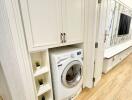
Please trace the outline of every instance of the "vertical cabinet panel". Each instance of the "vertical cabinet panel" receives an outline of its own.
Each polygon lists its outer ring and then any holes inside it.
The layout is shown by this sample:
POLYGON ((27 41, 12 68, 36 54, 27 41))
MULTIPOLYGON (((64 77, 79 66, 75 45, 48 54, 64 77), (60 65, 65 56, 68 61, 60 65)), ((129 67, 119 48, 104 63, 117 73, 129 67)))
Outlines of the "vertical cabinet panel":
POLYGON ((66 33, 66 37, 67 43, 76 42, 82 42, 83 40, 83 24, 84 20, 83 22, 84 17, 83 19, 84 15, 84 1, 82 0, 63 0, 62 5, 63 3, 62 8, 63 24, 63 32, 66 33))
MULTIPOLYGON (((59 18, 58 10, 58 0, 28 0, 28 6, 30 22, 31 28, 30 26, 31 30, 31 36, 33 36, 29 38, 32 38, 32 42, 34 47, 40 46, 44 46, 49 45, 57 44, 59 40, 58 41, 59 37, 58 35, 59 31, 58 27, 59 25, 58 16, 59 18)), ((28 35, 28 32, 27 33, 28 35)))

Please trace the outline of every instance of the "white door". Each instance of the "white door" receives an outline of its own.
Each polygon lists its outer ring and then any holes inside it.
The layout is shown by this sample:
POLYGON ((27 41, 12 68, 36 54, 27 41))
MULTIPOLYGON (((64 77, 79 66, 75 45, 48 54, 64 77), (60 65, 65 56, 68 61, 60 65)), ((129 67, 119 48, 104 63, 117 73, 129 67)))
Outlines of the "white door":
POLYGON ((84 15, 84 0, 61 0, 63 1, 62 4, 62 8, 63 24, 63 33, 67 34, 66 35, 66 43, 70 44, 71 43, 78 43, 83 41, 83 31, 84 17, 83 19, 84 15))
POLYGON ((103 63, 104 55, 104 40, 105 32, 106 18, 105 20, 106 16, 107 2, 107 0, 102 0, 102 1, 99 5, 98 3, 97 20, 96 35, 96 42, 97 44, 95 46, 95 63, 94 74, 93 78, 94 76, 94 86, 98 83, 101 78, 102 74, 103 63))
POLYGON ((32 50, 33 48, 46 47, 51 47, 53 45, 58 45, 58 44, 60 40, 60 30, 59 28, 60 24, 59 19, 60 21, 60 16, 59 8, 60 10, 59 0, 21 0, 21 5, 23 17, 24 23, 25 28, 26 32, 27 39, 32 50))

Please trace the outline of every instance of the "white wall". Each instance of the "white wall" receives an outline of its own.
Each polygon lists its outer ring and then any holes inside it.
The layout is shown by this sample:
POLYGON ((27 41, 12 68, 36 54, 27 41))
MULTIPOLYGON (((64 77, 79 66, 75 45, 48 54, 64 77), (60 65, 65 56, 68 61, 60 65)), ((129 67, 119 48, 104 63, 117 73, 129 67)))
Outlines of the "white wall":
POLYGON ((130 28, 130 33, 128 35, 120 36, 119 38, 118 33, 119 23, 120 17, 120 13, 123 13, 121 12, 128 14, 130 17, 132 14, 126 11, 127 10, 131 11, 130 10, 130 8, 126 7, 127 6, 123 3, 122 3, 117 0, 118 2, 114 2, 116 1, 115 0, 105 0, 107 1, 107 10, 106 25, 106 33, 105 31, 106 35, 105 42, 105 47, 106 49, 119 44, 129 41, 131 39, 132 33, 131 29, 130 28))
MULTIPOLYGON (((124 1, 124 5, 125 4, 130 8, 128 8, 131 12, 129 13, 130 12, 125 13, 132 17, 132 5, 132 1, 130 0, 121 0, 124 1)), ((131 26, 129 32, 130 36, 129 37, 132 37, 132 20, 131 22, 131 26)), ((131 39, 132 39, 132 38, 131 38, 131 39)))
MULTIPOLYGON (((132 0, 119 0, 121 1, 131 8, 132 10, 132 0)), ((130 32, 132 35, 132 23, 131 21, 131 27, 130 32)))
POLYGON ((132 8, 132 0, 118 0, 122 2, 131 8, 132 8))

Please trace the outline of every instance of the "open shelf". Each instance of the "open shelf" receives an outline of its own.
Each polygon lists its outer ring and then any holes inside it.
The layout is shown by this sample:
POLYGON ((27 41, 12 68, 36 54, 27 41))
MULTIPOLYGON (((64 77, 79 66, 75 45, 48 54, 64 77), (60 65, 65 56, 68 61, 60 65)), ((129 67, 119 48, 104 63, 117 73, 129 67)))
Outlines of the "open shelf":
POLYGON ((34 77, 40 76, 40 75, 48 72, 49 71, 48 67, 43 67, 34 71, 34 77))
POLYGON ((44 68, 49 66, 48 61, 49 63, 48 59, 49 61, 48 56, 46 52, 38 52, 36 53, 31 53, 31 57, 33 69, 33 70, 36 75, 36 72, 41 72, 39 71, 43 72, 41 70, 45 71, 43 70, 47 68, 44 68))
POLYGON ((49 77, 49 73, 45 73, 40 75, 36 77, 35 78, 36 86, 37 92, 37 96, 39 96, 43 94, 51 89, 51 86, 49 80, 50 82, 49 77))
POLYGON ((48 83, 49 85, 49 74, 47 73, 40 75, 36 77, 35 76, 36 88, 38 92, 40 89, 41 89, 46 86, 47 86, 48 83), (41 88, 41 87, 42 87, 42 88, 41 88))
POLYGON ((51 89, 50 85, 48 84, 41 86, 38 91, 37 96, 39 96, 45 93, 51 89))
POLYGON ((43 94, 39 96, 38 95, 38 100, 44 100, 42 99, 47 100, 52 100, 52 95, 51 97, 52 92, 50 91, 48 91, 43 94))

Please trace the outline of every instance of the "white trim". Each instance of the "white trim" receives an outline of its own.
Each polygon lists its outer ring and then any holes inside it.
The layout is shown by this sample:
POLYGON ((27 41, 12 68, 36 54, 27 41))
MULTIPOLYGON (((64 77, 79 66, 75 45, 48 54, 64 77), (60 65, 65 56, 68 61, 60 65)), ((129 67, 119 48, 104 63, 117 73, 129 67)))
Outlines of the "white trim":
POLYGON ((18 63, 19 64, 18 68, 19 68, 22 80, 24 87, 25 93, 24 93, 26 97, 26 100, 36 100, 35 97, 34 88, 32 79, 32 75, 31 71, 30 66, 28 55, 25 39, 22 25, 20 12, 19 9, 18 1, 16 0, 5 0, 6 4, 7 11, 8 15, 9 22, 11 29, 13 40, 15 46, 14 46, 16 51, 18 63), (28 81, 28 85, 27 83, 28 81))
POLYGON ((101 76, 99 77, 96 79, 95 78, 94 86, 96 86, 101 79, 101 76))

